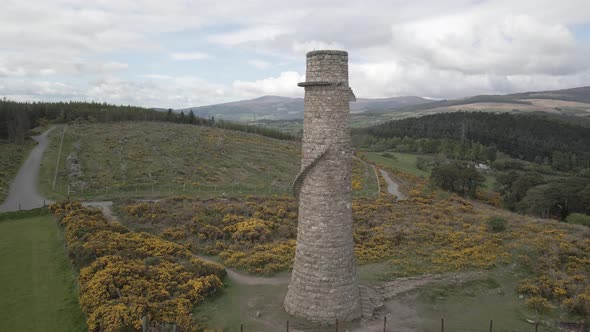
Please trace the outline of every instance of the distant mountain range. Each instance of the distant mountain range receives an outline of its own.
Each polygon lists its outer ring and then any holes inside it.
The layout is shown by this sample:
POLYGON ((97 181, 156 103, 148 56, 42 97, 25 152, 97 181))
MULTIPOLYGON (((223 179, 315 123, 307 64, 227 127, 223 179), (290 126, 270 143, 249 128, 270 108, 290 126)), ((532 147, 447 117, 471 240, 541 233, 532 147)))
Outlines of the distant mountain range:
MULTIPOLYGON (((410 96, 371 99, 367 98, 360 98, 350 104, 352 115, 353 126, 365 126, 383 122, 389 120, 445 112, 452 112, 460 110, 469 111, 508 112, 543 112, 557 115, 590 118, 590 86, 569 89, 518 93, 503 95, 480 95, 466 98, 451 100, 433 100, 420 97, 410 96)), ((302 98, 294 98, 275 96, 264 96, 256 99, 175 110, 187 112, 192 110, 196 116, 252 123, 292 120, 299 120, 303 118, 304 103, 302 98)))
MULTIPOLYGON (((202 117, 214 117, 220 119, 236 121, 273 120, 282 120, 299 119, 303 117, 304 103, 303 98, 294 98, 275 96, 264 96, 258 98, 227 103, 182 109, 175 110, 178 112, 182 111, 186 113, 192 110, 195 115, 202 117)), ((380 111, 384 111, 432 102, 432 100, 419 97, 409 96, 403 97, 381 98, 372 99, 368 98, 358 98, 357 101, 350 104, 352 113, 380 111)))

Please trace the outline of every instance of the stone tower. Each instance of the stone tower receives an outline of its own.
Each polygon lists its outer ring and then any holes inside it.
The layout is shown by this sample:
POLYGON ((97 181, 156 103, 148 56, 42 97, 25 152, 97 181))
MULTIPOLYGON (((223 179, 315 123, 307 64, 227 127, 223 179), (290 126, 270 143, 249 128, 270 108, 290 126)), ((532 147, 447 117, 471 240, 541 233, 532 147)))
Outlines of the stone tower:
POLYGON ((287 313, 314 321, 352 320, 360 317, 361 310, 352 232, 351 187, 352 158, 349 119, 349 101, 355 97, 348 85, 348 52, 323 50, 308 52, 307 57, 306 82, 297 84, 305 89, 305 105, 301 171, 295 180, 293 187, 294 195, 299 198, 299 215, 296 253, 291 280, 284 303, 287 313))

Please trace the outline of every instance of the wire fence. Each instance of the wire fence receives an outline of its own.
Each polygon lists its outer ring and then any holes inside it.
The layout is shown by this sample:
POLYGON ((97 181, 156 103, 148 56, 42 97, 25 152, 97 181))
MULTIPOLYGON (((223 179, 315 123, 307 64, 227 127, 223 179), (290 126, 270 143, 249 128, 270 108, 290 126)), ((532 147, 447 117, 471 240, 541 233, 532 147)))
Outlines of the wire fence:
MULTIPOLYGON (((197 185, 189 183, 146 183, 124 184, 97 186, 88 187, 66 183, 58 183, 53 191, 56 196, 90 199, 138 198, 153 198, 175 196, 185 196, 209 198, 212 197, 228 197, 292 195, 292 189, 291 185, 278 184, 260 184, 262 185, 237 183, 231 184, 199 184, 197 185)), ((376 189, 353 190, 352 195, 356 198, 375 198, 379 195, 376 189)))
MULTIPOLYGON (((441 317, 439 327, 433 327, 422 331, 461 332, 539 332, 558 331, 581 332, 590 332, 590 325, 583 322, 570 322, 556 321, 552 324, 539 324, 539 322, 530 322, 530 328, 513 328, 497 327, 493 320, 484 323, 478 328, 457 325, 441 317)), ((303 328, 294 324, 287 320, 280 329, 275 328, 275 331, 298 332, 304 331, 315 332, 341 332, 350 331, 350 323, 344 325, 336 319, 333 323, 321 328, 303 328)), ((176 324, 159 324, 149 323, 145 316, 142 320, 142 332, 182 332, 176 324)), ((378 321, 374 321, 367 324, 367 331, 378 332, 391 332, 405 330, 395 326, 395 323, 388 321, 387 317, 383 317, 382 323, 378 321)), ((240 322, 239 329, 240 332, 260 332, 255 329, 249 329, 247 324, 240 322)), ((353 330, 358 331, 361 327, 357 327, 353 330)), ((238 325, 236 329, 231 331, 238 331, 238 325)))

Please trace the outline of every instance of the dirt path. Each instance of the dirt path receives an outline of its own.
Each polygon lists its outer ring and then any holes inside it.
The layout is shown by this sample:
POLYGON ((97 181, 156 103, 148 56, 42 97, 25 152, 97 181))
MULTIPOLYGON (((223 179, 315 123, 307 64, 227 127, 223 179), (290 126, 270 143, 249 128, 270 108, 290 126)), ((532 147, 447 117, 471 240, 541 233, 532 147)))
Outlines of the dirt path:
MULTIPOLYGON (((244 285, 287 285, 290 281, 290 275, 280 275, 273 277, 259 277, 238 272, 230 268, 225 267, 229 279, 237 284, 244 285)), ((87 202, 82 202, 83 206, 96 208, 100 209, 105 217, 110 222, 117 218, 116 217, 112 210, 113 202, 111 201, 91 201, 87 202)), ((211 258, 197 255, 196 257, 207 262, 218 263, 211 258)))
POLYGON ((87 202, 82 202, 82 205, 86 207, 92 207, 100 209, 105 217, 109 223, 115 219, 115 216, 112 210, 113 202, 111 201, 89 201, 87 202))
POLYGON ((52 127, 40 135, 31 137, 39 143, 33 149, 28 157, 19 170, 15 178, 10 185, 8 196, 4 202, 0 206, 0 212, 17 211, 20 209, 25 210, 42 207, 46 203, 51 203, 39 194, 37 186, 40 167, 44 151, 48 145, 48 134, 56 127, 52 127))
MULTIPOLYGON (((285 285, 289 284, 290 280, 290 274, 286 275, 280 275, 272 277, 260 277, 246 274, 238 272, 230 268, 225 267, 226 272, 229 279, 237 284, 244 285, 285 285)), ((207 262, 221 264, 208 257, 197 255, 196 257, 202 260, 207 262)))
POLYGON ((399 200, 406 200, 407 196, 402 193, 399 188, 399 184, 394 181, 387 172, 381 169, 380 170, 380 171, 387 184, 387 190, 390 194, 395 195, 398 199, 399 200))

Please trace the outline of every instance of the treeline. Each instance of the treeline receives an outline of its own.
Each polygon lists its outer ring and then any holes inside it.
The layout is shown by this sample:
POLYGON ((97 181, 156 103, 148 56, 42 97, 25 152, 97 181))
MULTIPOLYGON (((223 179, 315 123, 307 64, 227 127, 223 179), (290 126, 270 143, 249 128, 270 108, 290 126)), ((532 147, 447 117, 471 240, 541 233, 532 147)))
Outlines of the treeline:
MULTIPOLYGON (((561 170, 566 170, 590 166, 590 130, 587 128, 538 116, 526 115, 498 114, 482 112, 456 112, 439 114, 393 121, 371 127, 352 130, 357 142, 374 139, 381 140, 393 138, 415 138, 448 139, 462 142, 473 141, 488 147, 495 147, 499 150, 515 158, 524 160, 549 163, 553 164, 555 157, 559 159, 556 166, 561 170)), ((382 144, 388 144, 386 140, 382 144)))
POLYGON ((453 139, 416 138, 408 137, 400 137, 384 138, 368 135, 356 135, 352 137, 354 147, 376 152, 387 151, 426 154, 441 154, 445 157, 451 159, 478 161, 495 161, 497 156, 497 149, 493 146, 490 147, 471 140, 464 141, 453 139))
POLYGON ((192 111, 188 114, 174 112, 170 109, 166 112, 134 106, 121 106, 92 102, 57 102, 53 103, 45 102, 20 102, 0 100, 0 141, 19 144, 23 143, 29 130, 38 126, 50 123, 68 123, 77 121, 88 122, 100 122, 145 121, 163 121, 215 127, 258 134, 284 140, 294 140, 294 136, 277 130, 223 121, 217 121, 213 118, 207 119, 195 116, 192 111))

